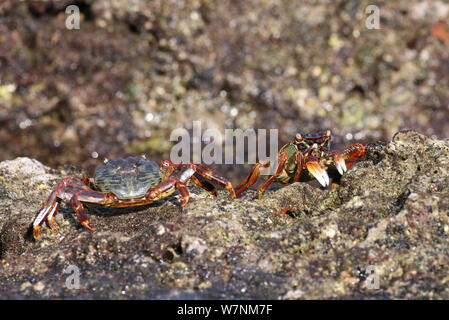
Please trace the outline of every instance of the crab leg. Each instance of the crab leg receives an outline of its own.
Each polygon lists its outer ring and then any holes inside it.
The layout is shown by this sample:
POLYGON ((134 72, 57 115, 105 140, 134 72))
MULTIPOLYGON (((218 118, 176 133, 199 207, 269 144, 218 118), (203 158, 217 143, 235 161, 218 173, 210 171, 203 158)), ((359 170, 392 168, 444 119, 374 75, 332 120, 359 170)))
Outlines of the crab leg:
POLYGON ((194 182, 196 184, 200 187, 204 189, 209 192, 215 197, 217 196, 217 192, 215 187, 201 176, 199 174, 195 173, 191 178, 194 182))
POLYGON ((86 210, 83 205, 75 195, 71 200, 71 205, 77 216, 78 221, 84 226, 90 230, 96 230, 90 224, 87 217, 87 213, 86 210))
POLYGON ((181 207, 183 207, 188 203, 190 196, 190 195, 186 186, 184 183, 178 181, 177 183, 176 181, 176 187, 178 190, 180 194, 183 198, 183 202, 181 203, 181 207))
POLYGON ((55 216, 59 209, 60 205, 60 200, 58 199, 52 207, 49 212, 46 221, 47 219, 47 223, 50 228, 53 229, 55 228, 54 223, 55 216))
POLYGON ((230 192, 231 198, 231 199, 235 199, 236 198, 236 194, 233 187, 231 182, 223 177, 220 176, 216 174, 216 173, 206 166, 202 164, 189 164, 193 166, 195 171, 200 175, 208 180, 209 180, 218 184, 226 189, 230 192))
POLYGON ((284 168, 284 165, 287 159, 287 155, 284 153, 282 153, 279 157, 279 159, 276 171, 261 187, 258 191, 258 196, 257 194, 258 199, 261 199, 262 194, 271 183, 277 178, 284 168))
POLYGON ((70 177, 65 178, 59 182, 47 198, 44 204, 38 212, 33 222, 33 237, 38 241, 38 234, 39 230, 44 222, 47 221, 50 227, 53 228, 54 226, 53 222, 55 214, 56 214, 59 207, 58 195, 61 191, 66 185, 68 180, 73 179, 70 177))
POLYGON ((183 201, 180 207, 184 207, 188 203, 190 196, 187 188, 185 183, 191 178, 192 178, 195 173, 194 165, 189 163, 190 164, 181 164, 177 166, 175 171, 173 171, 167 179, 163 181, 157 186, 147 191, 145 198, 152 201, 158 200, 163 198, 169 195, 175 191, 176 187, 183 198, 183 201))
POLYGON ((101 192, 88 190, 83 190, 74 194, 70 201, 73 209, 76 213, 77 219, 83 226, 90 230, 94 231, 95 229, 89 222, 87 215, 87 211, 85 208, 83 203, 89 203, 106 205, 111 204, 115 202, 113 198, 108 198, 108 194, 105 194, 101 192))
POLYGON ((190 197, 186 184, 189 179, 191 179, 198 185, 216 196, 216 190, 214 186, 204 179, 217 183, 230 191, 232 198, 235 198, 235 193, 230 181, 216 174, 206 166, 201 164, 194 164, 189 162, 178 165, 166 180, 162 181, 158 186, 149 190, 145 196, 145 198, 152 201, 160 199, 171 194, 177 189, 183 198, 183 201, 181 207, 185 206, 188 202, 190 197))
POLYGON ((236 196, 238 197, 243 191, 247 189, 255 183, 259 177, 261 168, 265 168, 269 167, 270 163, 269 161, 265 162, 263 161, 259 161, 253 168, 253 169, 239 186, 235 189, 236 191, 236 196))
POLYGON ((297 167, 296 176, 295 174, 294 182, 298 182, 300 177, 301 172, 304 165, 304 161, 302 152, 298 150, 296 153, 297 167))
POLYGON ((39 239, 39 229, 46 220, 50 228, 54 229, 54 219, 59 209, 61 200, 70 201, 79 221, 86 227, 91 230, 95 230, 88 222, 86 210, 81 202, 101 204, 109 204, 113 202, 113 199, 109 199, 108 196, 100 192, 90 190, 88 186, 80 179, 72 177, 67 177, 60 181, 53 190, 37 214, 35 219, 33 222, 33 236, 37 242, 39 239))

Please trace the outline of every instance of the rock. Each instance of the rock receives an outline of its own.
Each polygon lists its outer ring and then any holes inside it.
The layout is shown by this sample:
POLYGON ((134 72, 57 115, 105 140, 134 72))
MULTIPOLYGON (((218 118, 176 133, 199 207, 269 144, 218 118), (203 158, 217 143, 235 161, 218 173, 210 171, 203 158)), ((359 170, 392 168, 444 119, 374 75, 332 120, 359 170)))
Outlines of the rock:
POLYGON ((33 287, 33 289, 36 291, 42 291, 45 287, 44 283, 41 281, 37 282, 33 287))
POLYGON ((176 195, 147 206, 117 209, 98 207, 89 207, 89 219, 97 231, 90 232, 79 225, 70 206, 61 206, 55 230, 41 228, 41 241, 36 243, 28 235, 29 226, 36 212, 52 188, 62 176, 62 172, 50 169, 31 159, 19 158, 0 163, 0 295, 4 298, 40 298, 42 293, 51 298, 121 298, 125 292, 127 298, 259 298, 263 299, 344 298, 373 298, 380 297, 406 299, 421 298, 448 299, 447 274, 449 238, 449 148, 446 142, 427 137, 414 131, 399 131, 389 143, 368 144, 366 156, 343 176, 338 188, 323 191, 311 183, 300 183, 267 189, 261 200, 255 200, 255 191, 249 190, 236 200, 230 202, 227 191, 220 190, 217 199, 190 183, 188 187, 195 196, 182 210, 176 195), (66 270, 79 270, 79 290, 69 290, 65 281, 72 275, 66 270), (291 216, 278 214, 283 206, 297 207, 291 216))

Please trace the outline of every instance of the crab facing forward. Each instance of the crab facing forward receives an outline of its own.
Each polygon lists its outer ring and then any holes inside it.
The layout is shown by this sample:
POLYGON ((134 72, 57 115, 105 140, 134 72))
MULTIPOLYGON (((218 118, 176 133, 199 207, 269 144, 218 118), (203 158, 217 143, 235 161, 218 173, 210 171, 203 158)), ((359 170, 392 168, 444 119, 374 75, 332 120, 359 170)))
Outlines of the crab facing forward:
POLYGON ((213 182, 229 190, 232 200, 236 197, 232 184, 228 180, 214 172, 203 164, 183 163, 176 165, 168 160, 161 161, 160 166, 144 157, 130 157, 108 160, 96 170, 93 179, 85 176, 81 179, 74 177, 67 177, 61 180, 52 191, 35 217, 33 224, 33 236, 37 242, 39 238, 39 229, 46 220, 50 228, 54 228, 53 222, 61 201, 70 202, 79 222, 88 229, 95 230, 89 222, 85 206, 91 204, 101 205, 109 207, 127 207, 145 205, 166 197, 178 190, 183 199, 181 207, 185 206, 189 200, 189 194, 186 184, 191 178, 199 186, 216 196, 217 194, 215 187, 209 181, 213 182))
MULTIPOLYGON (((274 174, 270 176, 261 176, 267 180, 260 188, 257 195, 259 200, 262 194, 272 182, 279 182, 285 184, 300 181, 307 181, 316 178, 323 187, 330 186, 328 171, 334 176, 341 175, 354 165, 358 158, 365 154, 365 147, 361 144, 354 144, 347 147, 341 152, 330 151, 331 133, 329 130, 324 133, 308 134, 303 134, 297 133, 294 139, 282 147, 278 153, 277 158, 277 166, 274 174)), ((262 168, 267 168, 271 165, 269 161, 259 161, 245 179, 235 190, 237 196, 256 182, 260 174, 262 168)))

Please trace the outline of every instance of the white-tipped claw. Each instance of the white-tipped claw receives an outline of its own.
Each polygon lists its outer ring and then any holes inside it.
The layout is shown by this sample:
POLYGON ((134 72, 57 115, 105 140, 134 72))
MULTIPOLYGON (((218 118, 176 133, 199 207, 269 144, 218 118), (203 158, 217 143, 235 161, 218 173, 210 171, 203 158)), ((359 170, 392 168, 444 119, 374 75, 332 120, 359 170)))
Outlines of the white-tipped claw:
POLYGON ((347 170, 347 169, 344 158, 340 155, 336 155, 334 159, 334 162, 337 169, 340 174, 343 175, 347 170))
POLYGON ((48 211, 49 211, 51 206, 47 206, 42 208, 41 209, 38 214, 33 223, 33 226, 37 226, 41 225, 44 220, 47 216, 48 211))
POLYGON ((330 183, 328 174, 327 173, 324 168, 320 166, 317 162, 308 162, 307 164, 306 162, 306 167, 311 174, 316 178, 323 187, 327 187, 330 183))

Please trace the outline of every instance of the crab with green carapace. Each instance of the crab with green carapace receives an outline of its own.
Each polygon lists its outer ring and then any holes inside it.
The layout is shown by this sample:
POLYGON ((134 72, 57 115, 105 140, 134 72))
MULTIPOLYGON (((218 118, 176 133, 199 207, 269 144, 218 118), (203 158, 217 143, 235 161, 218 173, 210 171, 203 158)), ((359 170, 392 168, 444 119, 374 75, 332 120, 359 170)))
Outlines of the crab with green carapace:
POLYGON ((168 160, 162 161, 160 165, 143 157, 129 157, 116 159, 105 160, 105 163, 96 170, 93 179, 86 176, 81 179, 74 177, 66 177, 59 182, 50 194, 36 216, 33 223, 33 234, 35 241, 39 239, 39 230, 45 221, 53 229, 55 216, 58 211, 61 201, 70 202, 79 222, 88 229, 95 230, 89 222, 85 206, 91 204, 112 207, 127 207, 145 205, 166 197, 178 190, 183 199, 181 207, 185 206, 189 199, 189 193, 185 184, 191 179, 199 186, 216 196, 217 194, 215 187, 210 183, 213 182, 229 190, 232 200, 236 197, 234 190, 230 181, 216 173, 203 164, 196 164, 189 162, 176 165, 168 160))

